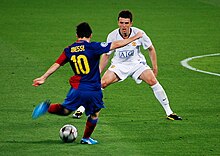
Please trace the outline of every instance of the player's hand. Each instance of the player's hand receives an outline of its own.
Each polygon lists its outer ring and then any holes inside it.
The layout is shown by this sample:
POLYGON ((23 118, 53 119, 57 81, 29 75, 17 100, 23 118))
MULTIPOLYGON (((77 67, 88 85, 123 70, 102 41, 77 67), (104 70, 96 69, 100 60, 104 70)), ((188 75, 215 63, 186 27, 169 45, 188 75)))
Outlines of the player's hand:
POLYGON ((43 84, 45 81, 45 79, 41 78, 37 78, 33 80, 33 84, 32 85, 36 87, 38 87, 38 86, 43 84))

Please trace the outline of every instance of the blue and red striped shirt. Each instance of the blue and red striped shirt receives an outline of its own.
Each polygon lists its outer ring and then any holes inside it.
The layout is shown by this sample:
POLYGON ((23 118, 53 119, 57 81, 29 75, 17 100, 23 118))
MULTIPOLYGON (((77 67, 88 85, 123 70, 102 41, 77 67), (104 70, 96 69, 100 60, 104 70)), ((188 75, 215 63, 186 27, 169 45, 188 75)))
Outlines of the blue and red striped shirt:
POLYGON ((70 78, 70 82, 71 86, 75 89, 84 90, 94 91, 92 90, 100 90, 101 88, 101 81, 100 77, 99 64, 100 56, 104 53, 106 53, 110 51, 110 49, 111 43, 99 42, 88 42, 81 40, 76 41, 76 42, 64 49, 63 53, 60 56, 56 61, 57 64, 63 65, 69 62, 75 74, 75 75, 70 78))

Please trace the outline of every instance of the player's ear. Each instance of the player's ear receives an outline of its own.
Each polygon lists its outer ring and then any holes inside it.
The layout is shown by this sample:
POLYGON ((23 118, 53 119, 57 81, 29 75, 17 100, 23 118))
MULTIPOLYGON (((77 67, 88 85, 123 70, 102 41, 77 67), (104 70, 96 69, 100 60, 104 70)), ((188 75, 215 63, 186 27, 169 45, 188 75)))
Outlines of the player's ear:
POLYGON ((89 38, 92 38, 92 34, 91 34, 89 38))

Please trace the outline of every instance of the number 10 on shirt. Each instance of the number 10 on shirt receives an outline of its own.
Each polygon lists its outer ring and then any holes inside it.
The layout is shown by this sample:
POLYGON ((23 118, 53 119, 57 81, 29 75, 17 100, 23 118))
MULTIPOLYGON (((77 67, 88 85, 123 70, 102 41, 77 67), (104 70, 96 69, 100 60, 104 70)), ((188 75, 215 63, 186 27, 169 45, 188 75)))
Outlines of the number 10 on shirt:
POLYGON ((71 59, 74 63, 74 65, 76 70, 76 74, 88 74, 90 71, 90 69, 87 57, 84 55, 77 55, 79 56, 73 55, 71 58, 71 59))

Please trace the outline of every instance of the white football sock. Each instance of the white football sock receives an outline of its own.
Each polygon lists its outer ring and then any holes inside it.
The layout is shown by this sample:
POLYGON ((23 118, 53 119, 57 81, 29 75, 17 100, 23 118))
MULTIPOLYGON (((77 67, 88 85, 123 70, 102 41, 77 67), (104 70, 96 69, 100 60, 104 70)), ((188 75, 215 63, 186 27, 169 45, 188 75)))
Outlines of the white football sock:
POLYGON ((167 96, 163 88, 158 81, 155 85, 151 86, 151 87, 153 90, 155 96, 158 100, 164 109, 167 115, 169 115, 173 113, 173 112, 170 107, 169 105, 169 101, 167 96))

